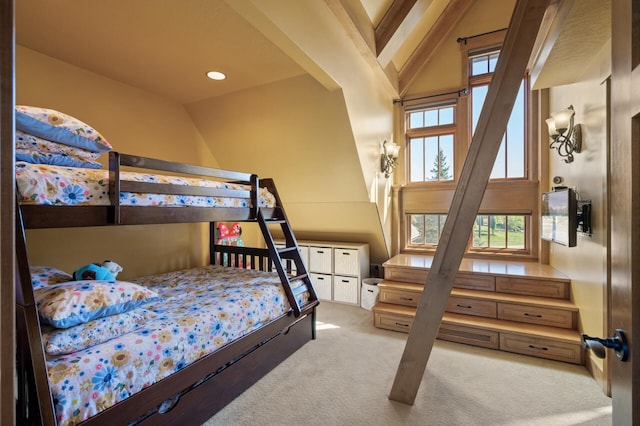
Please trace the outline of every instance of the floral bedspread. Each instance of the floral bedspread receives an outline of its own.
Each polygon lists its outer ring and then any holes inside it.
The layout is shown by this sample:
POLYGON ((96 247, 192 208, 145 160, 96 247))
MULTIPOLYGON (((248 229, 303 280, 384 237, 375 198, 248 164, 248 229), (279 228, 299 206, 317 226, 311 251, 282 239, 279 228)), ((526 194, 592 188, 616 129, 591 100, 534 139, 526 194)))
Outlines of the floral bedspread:
MULTIPOLYGON (((16 181, 21 203, 29 204, 58 205, 109 205, 109 170, 57 166, 16 162, 16 181)), ((120 193, 120 205, 161 206, 233 207, 251 207, 248 200, 243 198, 210 197, 204 196, 157 194, 120 193)), ((204 179, 131 172, 121 172, 121 180, 156 183, 166 183, 178 185, 231 189, 248 189, 247 186, 204 179)), ((260 189, 260 207, 274 207, 276 198, 264 188, 260 189)))
POLYGON ((50 386, 59 425, 73 425, 86 419, 179 370, 189 364, 257 328, 287 311, 290 307, 276 273, 227 268, 211 265, 184 271, 156 275, 130 281, 149 286, 161 295, 161 300, 142 306, 143 310, 148 319, 145 326, 123 336, 72 354, 49 358, 47 362, 50 386))

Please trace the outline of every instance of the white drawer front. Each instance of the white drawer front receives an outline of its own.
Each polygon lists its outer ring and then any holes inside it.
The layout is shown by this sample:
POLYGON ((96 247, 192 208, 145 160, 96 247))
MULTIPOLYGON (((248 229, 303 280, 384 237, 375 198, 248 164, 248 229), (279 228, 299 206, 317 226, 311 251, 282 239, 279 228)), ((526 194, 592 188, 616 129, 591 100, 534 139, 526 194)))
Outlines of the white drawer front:
POLYGON ((332 274, 332 247, 324 247, 310 246, 309 249, 309 270, 312 272, 319 273, 332 274))
POLYGON ((349 303, 354 304, 359 304, 358 291, 358 277, 334 276, 333 300, 339 302, 349 303))
POLYGON ((310 273, 309 275, 317 295, 319 299, 332 301, 332 276, 314 273, 310 273))
POLYGON ((357 276, 359 273, 359 267, 358 250, 352 249, 334 248, 334 271, 336 274, 357 276))

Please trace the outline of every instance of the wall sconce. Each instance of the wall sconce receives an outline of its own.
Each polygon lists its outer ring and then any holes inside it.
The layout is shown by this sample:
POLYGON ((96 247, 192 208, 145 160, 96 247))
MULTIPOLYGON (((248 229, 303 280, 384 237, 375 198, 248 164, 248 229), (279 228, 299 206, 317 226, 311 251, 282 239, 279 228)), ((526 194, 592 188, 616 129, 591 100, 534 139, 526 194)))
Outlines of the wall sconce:
POLYGON ((400 146, 396 144, 392 141, 390 142, 385 140, 383 144, 383 152, 381 158, 381 171, 385 173, 385 178, 389 178, 398 164, 397 160, 400 148, 400 146))
POLYGON ((556 149, 561 157, 566 157, 564 160, 565 163, 570 163, 574 161, 573 153, 580 153, 582 141, 581 138, 581 124, 574 124, 574 118, 575 110, 571 104, 567 109, 557 112, 551 114, 552 117, 546 120, 550 136, 553 140, 549 146, 552 149, 556 149))

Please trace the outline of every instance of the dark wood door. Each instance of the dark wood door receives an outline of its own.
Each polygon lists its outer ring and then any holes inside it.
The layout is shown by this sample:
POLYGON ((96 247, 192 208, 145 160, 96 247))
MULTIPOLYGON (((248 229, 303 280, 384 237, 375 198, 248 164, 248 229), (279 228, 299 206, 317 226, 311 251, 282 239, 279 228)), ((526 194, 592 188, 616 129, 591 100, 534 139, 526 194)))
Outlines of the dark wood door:
POLYGON ((629 359, 623 362, 617 359, 612 352, 608 353, 613 403, 613 425, 640 425, 640 331, 640 65, 640 0, 614 0, 612 4, 612 65, 611 88, 611 239, 611 280, 609 338, 617 328, 624 330, 630 344, 629 359))

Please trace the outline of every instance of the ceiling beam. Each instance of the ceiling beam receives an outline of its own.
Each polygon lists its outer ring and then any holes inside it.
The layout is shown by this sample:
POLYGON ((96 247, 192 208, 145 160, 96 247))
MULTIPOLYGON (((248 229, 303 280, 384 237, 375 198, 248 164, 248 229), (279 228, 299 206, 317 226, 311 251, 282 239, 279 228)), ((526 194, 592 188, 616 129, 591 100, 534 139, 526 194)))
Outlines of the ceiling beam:
POLYGON ((433 0, 395 0, 388 10, 375 30, 375 39, 377 59, 384 68, 390 63, 395 55, 409 35, 416 27, 424 16, 433 0))
POLYGON ((488 93, 480 114, 478 121, 444 227, 407 340, 389 397, 393 400, 407 404, 413 404, 424 375, 428 360, 441 323, 457 272, 464 254, 504 133, 544 15, 548 0, 519 0, 516 5, 488 93))
POLYGON ((574 0, 552 0, 543 19, 542 25, 528 65, 530 76, 530 87, 535 88, 535 84, 554 45, 574 4, 574 0))
POLYGON ((396 68, 391 64, 382 65, 378 60, 375 49, 376 44, 374 31, 370 20, 360 2, 351 2, 347 0, 324 0, 352 41, 357 49, 369 64, 374 72, 380 72, 386 79, 386 84, 393 88, 396 95, 398 95, 398 74, 396 68))
POLYGON ((401 97, 405 95, 410 86, 417 77, 419 73, 434 56, 438 51, 442 44, 449 36, 463 17, 473 4, 474 0, 451 0, 425 37, 416 48, 402 68, 399 71, 399 89, 401 97))

